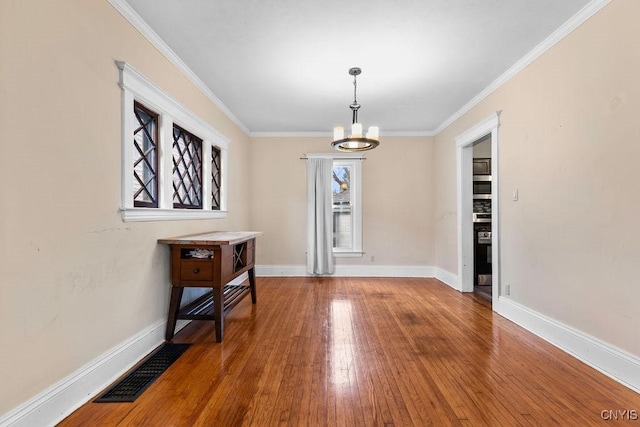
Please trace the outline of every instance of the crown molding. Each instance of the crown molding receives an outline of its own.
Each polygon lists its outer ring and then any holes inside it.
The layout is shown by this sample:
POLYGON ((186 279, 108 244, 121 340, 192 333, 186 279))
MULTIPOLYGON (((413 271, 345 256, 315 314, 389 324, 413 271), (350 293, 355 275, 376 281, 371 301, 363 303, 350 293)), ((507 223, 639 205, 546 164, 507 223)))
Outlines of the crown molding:
POLYGON ((294 137, 302 138, 307 137, 333 137, 333 132, 326 131, 306 131, 308 132, 300 131, 281 131, 277 132, 250 132, 249 136, 252 138, 271 138, 294 137))
POLYGON ((392 131, 382 132, 380 136, 383 137, 428 137, 435 136, 436 132, 432 130, 428 131, 392 131))
MULTIPOLYGON (((297 132, 293 131, 291 132, 251 132, 249 136, 252 138, 282 138, 299 137, 297 138, 306 137, 314 137, 333 138, 333 131, 301 132, 297 132)), ((389 131, 380 133, 380 138, 389 137, 429 137, 437 135, 434 131, 389 131)))
POLYGON ((438 126, 433 132, 435 136, 442 131, 507 82, 534 61, 545 53, 600 10, 612 0, 592 0, 577 13, 501 75, 488 86, 452 115, 438 126))
POLYGON ((223 103, 206 85, 182 60, 142 18, 137 13, 125 0, 108 0, 108 2, 162 54, 172 63, 217 107, 234 123, 247 135, 250 135, 250 131, 223 103))

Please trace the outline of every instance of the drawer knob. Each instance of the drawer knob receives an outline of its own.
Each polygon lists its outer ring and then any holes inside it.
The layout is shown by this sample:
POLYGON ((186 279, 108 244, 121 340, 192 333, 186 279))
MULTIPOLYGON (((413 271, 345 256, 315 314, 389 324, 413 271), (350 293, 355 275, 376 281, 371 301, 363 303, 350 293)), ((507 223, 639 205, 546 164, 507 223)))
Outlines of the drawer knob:
POLYGON ((195 268, 194 270, 193 268, 193 273, 197 274, 198 272, 199 274, 200 270, 199 268, 195 268))

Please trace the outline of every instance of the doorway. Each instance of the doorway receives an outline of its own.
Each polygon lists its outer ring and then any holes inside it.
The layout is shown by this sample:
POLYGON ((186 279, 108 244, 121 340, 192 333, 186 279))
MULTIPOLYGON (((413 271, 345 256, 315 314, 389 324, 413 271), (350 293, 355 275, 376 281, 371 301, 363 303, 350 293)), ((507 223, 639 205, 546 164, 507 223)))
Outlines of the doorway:
POLYGON ((472 170, 473 182, 472 209, 473 235, 474 293, 488 300, 492 300, 492 228, 491 224, 492 212, 491 196, 492 184, 491 166, 492 162, 491 141, 491 133, 472 144, 473 154, 473 165, 472 170))
POLYGON ((491 288, 492 306, 495 311, 500 293, 499 268, 499 202, 498 197, 499 179, 498 132, 500 112, 496 112, 471 128, 456 138, 457 164, 457 188, 458 268, 459 290, 463 292, 474 292, 474 234, 473 211, 473 147, 480 141, 486 138, 491 140, 491 194, 490 198, 492 214, 490 222, 491 228, 491 247, 490 251, 491 267, 491 288))

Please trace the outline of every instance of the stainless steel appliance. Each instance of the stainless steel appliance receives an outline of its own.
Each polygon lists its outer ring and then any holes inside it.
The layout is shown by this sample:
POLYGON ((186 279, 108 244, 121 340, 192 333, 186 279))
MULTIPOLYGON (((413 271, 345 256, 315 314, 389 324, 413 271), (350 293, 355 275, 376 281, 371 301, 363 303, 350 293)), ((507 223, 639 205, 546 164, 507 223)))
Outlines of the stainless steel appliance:
POLYGON ((490 159, 474 159, 473 194, 474 251, 474 292, 488 299, 491 299, 492 293, 492 258, 491 260, 492 246, 491 215, 492 214, 491 203, 491 198, 492 178, 490 174, 491 166, 490 159))
POLYGON ((490 175, 473 175, 473 189, 474 199, 476 195, 491 195, 492 180, 490 175))
POLYGON ((473 175, 491 175, 491 158, 473 158, 473 175))
POLYGON ((486 213, 474 212, 473 215, 473 223, 491 223, 491 213, 486 213))

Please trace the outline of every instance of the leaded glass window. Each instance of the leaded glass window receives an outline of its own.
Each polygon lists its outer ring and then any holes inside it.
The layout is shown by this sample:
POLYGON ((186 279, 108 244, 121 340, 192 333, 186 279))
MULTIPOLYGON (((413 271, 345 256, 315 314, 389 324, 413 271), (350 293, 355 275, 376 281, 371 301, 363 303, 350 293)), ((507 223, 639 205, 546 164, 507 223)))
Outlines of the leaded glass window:
POLYGON ((227 214, 226 161, 230 141, 206 121, 195 115, 137 70, 125 62, 116 61, 120 72, 119 85, 122 90, 122 104, 121 115, 122 131, 120 212, 124 221, 150 221, 225 218, 227 214))
POLYGON ((212 147, 211 158, 211 194, 212 210, 220 210, 221 208, 221 153, 220 149, 216 147, 212 147))
POLYGON ((173 187, 174 191, 173 200, 173 204, 174 208, 189 208, 191 209, 202 208, 202 140, 185 130, 174 124, 173 131, 173 187))
POLYGON ((133 184, 133 192, 134 206, 139 207, 158 207, 158 181, 157 177, 158 169, 158 114, 150 110, 139 103, 135 101, 134 110, 136 127, 134 131, 133 152, 133 173, 134 177, 133 184))

